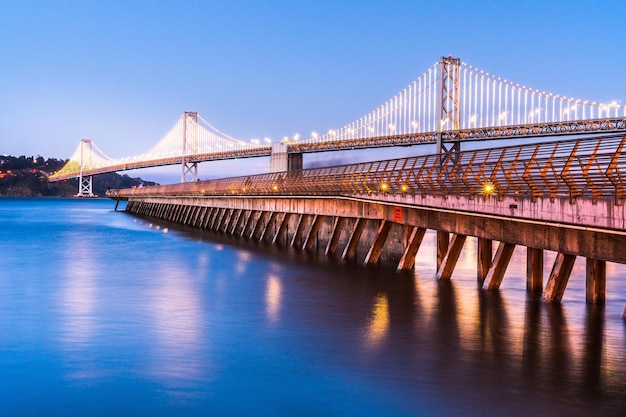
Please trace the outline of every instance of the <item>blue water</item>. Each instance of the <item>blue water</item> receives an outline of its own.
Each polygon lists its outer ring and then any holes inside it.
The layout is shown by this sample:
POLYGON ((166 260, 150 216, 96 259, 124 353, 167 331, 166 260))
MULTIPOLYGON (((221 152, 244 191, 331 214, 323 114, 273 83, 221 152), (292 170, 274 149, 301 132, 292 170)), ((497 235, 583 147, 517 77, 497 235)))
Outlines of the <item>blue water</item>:
MULTIPOLYGON (((605 309, 588 308, 584 301, 584 261, 578 260, 561 307, 548 306, 526 294, 524 287, 525 253, 516 252, 500 292, 479 291, 475 285, 475 245, 469 239, 450 282, 435 279, 434 237, 427 234, 413 273, 403 275, 384 269, 354 267, 211 233, 200 234, 113 211, 114 203, 106 200, 37 199, 0 198, 0 416, 368 416, 597 416, 626 415, 626 325, 620 316, 626 304, 626 269, 620 265, 608 265, 608 301, 605 309)), ((546 254, 546 272, 550 267, 551 254, 546 254)))

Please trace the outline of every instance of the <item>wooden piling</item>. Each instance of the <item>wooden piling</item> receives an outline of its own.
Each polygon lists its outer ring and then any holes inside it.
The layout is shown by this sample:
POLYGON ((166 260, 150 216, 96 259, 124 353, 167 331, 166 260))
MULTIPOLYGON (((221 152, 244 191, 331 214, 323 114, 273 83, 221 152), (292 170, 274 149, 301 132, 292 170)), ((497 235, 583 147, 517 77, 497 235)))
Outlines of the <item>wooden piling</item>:
POLYGON ((560 303, 562 299, 565 289, 575 262, 576 256, 562 253, 558 253, 556 258, 549 278, 544 291, 543 298, 546 301, 552 303, 560 303))
POLYGON ((604 304, 606 299, 606 262, 599 260, 587 258, 586 263, 586 302, 589 304, 604 304))
POLYGON ((437 278, 442 279, 450 279, 455 267, 457 262, 463 246, 466 239, 466 235, 455 234, 454 233, 448 249, 444 257, 441 262, 441 266, 437 273, 437 278))
POLYGON ((497 290, 500 286, 516 245, 510 243, 500 242, 497 249, 494 259, 485 279, 488 290, 497 290))

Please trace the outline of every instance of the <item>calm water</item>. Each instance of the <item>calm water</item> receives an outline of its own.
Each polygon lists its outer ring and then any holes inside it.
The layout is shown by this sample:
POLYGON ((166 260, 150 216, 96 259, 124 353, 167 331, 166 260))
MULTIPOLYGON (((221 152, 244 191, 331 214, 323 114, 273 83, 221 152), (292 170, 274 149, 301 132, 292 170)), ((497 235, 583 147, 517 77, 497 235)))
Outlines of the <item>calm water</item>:
POLYGON ((450 283, 435 280, 433 236, 426 236, 414 273, 401 276, 392 271, 351 267, 210 234, 201 235, 147 222, 113 210, 114 203, 107 200, 25 199, 2 198, 0 202, 0 416, 167 416, 526 416, 626 416, 626 325, 620 317, 626 304, 626 268, 613 265, 608 266, 608 305, 598 312, 584 304, 584 262, 580 258, 561 307, 552 307, 528 298, 524 290, 525 256, 517 251, 500 292, 477 291, 475 280, 475 248, 469 239, 450 283))

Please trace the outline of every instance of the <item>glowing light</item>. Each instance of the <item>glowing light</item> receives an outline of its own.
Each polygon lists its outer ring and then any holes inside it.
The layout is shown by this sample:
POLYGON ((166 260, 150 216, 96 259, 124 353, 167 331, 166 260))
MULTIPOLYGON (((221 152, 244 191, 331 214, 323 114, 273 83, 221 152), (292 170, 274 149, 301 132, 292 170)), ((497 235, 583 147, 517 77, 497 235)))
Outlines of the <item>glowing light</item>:
POLYGON ((380 189, 384 192, 386 192, 388 190, 389 186, 387 183, 381 183, 380 185, 380 189))
POLYGON ((272 190, 274 191, 278 191, 278 185, 273 185, 272 190))
POLYGON ((490 195, 494 193, 495 191, 495 186, 490 182, 485 182, 487 183, 483 184, 483 194, 486 195, 490 195))
POLYGON ((384 339, 388 331, 389 325, 389 305, 387 297, 385 294, 379 294, 377 297, 373 306, 367 334, 367 343, 369 347, 375 347, 384 339))
POLYGON ((402 186, 401 184, 401 188, 400 186, 402 192, 404 193, 407 192, 408 188, 408 186, 404 184, 402 186))

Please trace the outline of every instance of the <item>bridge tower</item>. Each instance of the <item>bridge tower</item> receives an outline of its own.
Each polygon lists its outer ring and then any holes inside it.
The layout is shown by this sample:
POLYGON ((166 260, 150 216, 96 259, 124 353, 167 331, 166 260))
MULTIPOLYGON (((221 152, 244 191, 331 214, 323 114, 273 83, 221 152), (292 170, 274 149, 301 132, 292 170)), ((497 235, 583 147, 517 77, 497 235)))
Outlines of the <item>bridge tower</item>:
POLYGON ((87 167, 92 165, 91 157, 92 155, 92 140, 88 139, 82 139, 80 147, 80 168, 79 173, 78 192, 75 197, 94 197, 93 191, 92 176, 83 176, 83 170, 87 167))
POLYGON ((460 66, 461 62, 459 58, 448 57, 441 57, 439 65, 440 66, 439 95, 439 132, 437 136, 436 151, 443 163, 447 155, 452 153, 455 157, 460 151, 460 142, 456 142, 451 145, 442 143, 442 132, 445 130, 458 130, 460 127, 460 81, 461 77, 460 66))
POLYGON ((197 162, 192 162, 190 156, 198 153, 198 116, 197 112, 188 111, 184 113, 183 128, 183 132, 182 167, 182 171, 181 182, 194 182, 198 180, 197 162))

